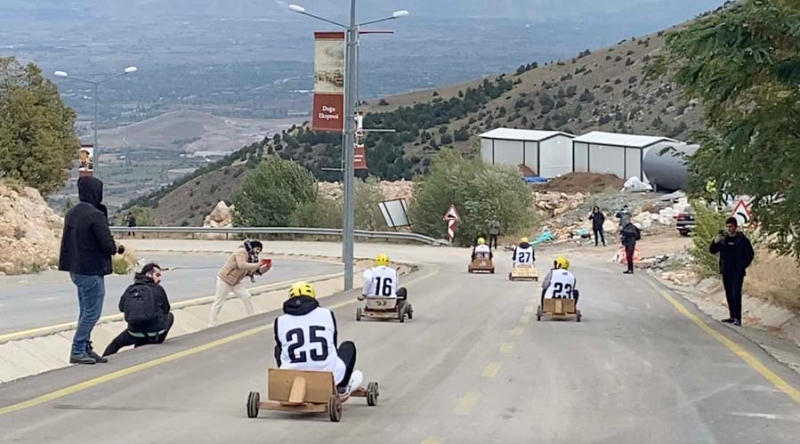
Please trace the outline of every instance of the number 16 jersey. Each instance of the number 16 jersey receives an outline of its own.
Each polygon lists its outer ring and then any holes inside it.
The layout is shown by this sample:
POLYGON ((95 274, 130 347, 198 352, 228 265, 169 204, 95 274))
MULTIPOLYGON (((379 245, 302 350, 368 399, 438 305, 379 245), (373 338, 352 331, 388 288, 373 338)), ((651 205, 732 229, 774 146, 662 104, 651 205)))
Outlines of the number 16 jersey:
POLYGON ((361 293, 368 296, 395 297, 398 283, 398 275, 396 270, 390 267, 384 266, 370 268, 364 272, 364 286, 361 293))
POLYGON ((333 313, 329 310, 316 305, 314 309, 303 315, 285 314, 279 317, 274 323, 275 339, 280 346, 279 367, 283 369, 313 371, 325 371, 333 373, 336 384, 340 383, 344 377, 346 370, 344 362, 338 358, 336 346, 337 339, 336 322, 333 313))

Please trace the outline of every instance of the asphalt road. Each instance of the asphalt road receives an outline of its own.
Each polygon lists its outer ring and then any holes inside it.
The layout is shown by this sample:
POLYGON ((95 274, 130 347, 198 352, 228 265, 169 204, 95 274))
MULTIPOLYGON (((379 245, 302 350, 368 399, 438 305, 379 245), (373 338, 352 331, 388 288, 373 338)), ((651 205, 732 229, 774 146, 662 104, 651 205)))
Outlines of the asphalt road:
MULTIPOLYGON (((342 423, 330 423, 325 415, 293 415, 265 412, 256 420, 246 418, 245 403, 249 390, 266 391, 265 369, 273 365, 272 313, 122 354, 105 365, 66 368, 0 387, 0 442, 31 443, 265 443, 661 443, 796 443, 800 432, 800 400, 786 394, 800 387, 800 376, 781 365, 733 330, 705 317, 674 295, 675 301, 685 308, 683 314, 643 276, 622 276, 621 269, 597 258, 570 256, 581 293, 582 322, 536 321, 534 313, 539 293, 537 283, 507 282, 508 260, 498 261, 496 275, 468 275, 465 250, 393 247, 392 255, 433 262, 410 277, 409 297, 415 308, 415 318, 403 324, 354 321, 353 293, 325 299, 323 304, 336 309, 340 340, 354 340, 358 348, 358 366, 369 380, 380 381, 382 392, 379 407, 367 407, 364 399, 352 399, 345 404, 342 423), (24 408, 5 414, 3 408, 43 396, 24 408)), ((378 247, 366 246, 359 255, 372 254, 378 247)), ((553 259, 544 253, 540 264, 553 259)))
MULTIPOLYGON (((36 275, 0 277, 0 335, 24 330, 73 321, 77 319, 78 308, 76 290, 67 273, 55 271, 49 271, 36 275)), ((161 254, 141 254, 140 259, 155 262, 171 269, 164 273, 163 284, 172 303, 212 295, 215 291, 216 275, 228 256, 224 254, 161 254)), ((246 279, 246 287, 261 286, 277 282, 340 272, 342 266, 332 263, 284 259, 274 260, 273 268, 268 274, 257 278, 255 284, 246 279)), ((133 276, 106 276, 106 296, 103 315, 118 313, 117 303, 124 290, 132 281, 133 276)))

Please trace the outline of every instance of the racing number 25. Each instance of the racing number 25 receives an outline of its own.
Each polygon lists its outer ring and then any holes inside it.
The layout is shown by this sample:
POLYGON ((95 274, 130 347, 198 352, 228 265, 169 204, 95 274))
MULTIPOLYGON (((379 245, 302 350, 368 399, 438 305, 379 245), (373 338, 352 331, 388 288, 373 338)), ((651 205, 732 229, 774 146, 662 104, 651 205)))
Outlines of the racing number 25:
POLYGON ((554 288, 553 297, 557 298, 561 297, 563 291, 563 296, 567 298, 571 298, 573 289, 571 284, 563 284, 558 282, 553 284, 554 288))
POLYGON ((376 292, 378 296, 392 296, 392 290, 393 278, 376 278, 376 292))
MULTIPOLYGON (((297 354, 297 349, 305 346, 305 335, 303 329, 299 328, 295 328, 287 332, 286 337, 287 343, 291 344, 288 348, 288 352, 291 363, 303 363, 308 362, 308 357, 306 351, 301 351, 297 354)), ((321 346, 321 353, 314 348, 310 350, 311 360, 319 362, 327 360, 328 356, 328 344, 326 338, 316 335, 326 329, 320 326, 309 326, 310 343, 319 343, 321 346)))

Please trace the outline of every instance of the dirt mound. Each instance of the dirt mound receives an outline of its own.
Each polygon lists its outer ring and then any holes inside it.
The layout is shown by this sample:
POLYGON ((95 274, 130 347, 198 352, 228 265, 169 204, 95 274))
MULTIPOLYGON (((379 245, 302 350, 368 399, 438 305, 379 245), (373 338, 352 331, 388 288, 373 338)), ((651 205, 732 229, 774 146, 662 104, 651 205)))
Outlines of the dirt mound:
POLYGON ((624 184, 623 180, 612 174, 584 173, 570 173, 556 178, 537 188, 546 191, 554 191, 566 193, 593 193, 606 191, 610 189, 616 191, 622 189, 624 184))
POLYGON ((19 188, 0 185, 0 255, 0 274, 24 274, 57 264, 63 227, 63 219, 50 208, 37 190, 30 188, 19 188))

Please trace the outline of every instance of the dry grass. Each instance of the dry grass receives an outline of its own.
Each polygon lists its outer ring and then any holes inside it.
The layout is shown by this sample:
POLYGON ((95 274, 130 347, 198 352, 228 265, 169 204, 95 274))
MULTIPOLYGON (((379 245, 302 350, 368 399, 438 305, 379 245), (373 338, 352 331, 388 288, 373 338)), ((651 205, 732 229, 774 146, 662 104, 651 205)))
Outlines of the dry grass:
POLYGON ((119 275, 125 275, 129 274, 134 271, 137 264, 137 259, 133 251, 127 248, 123 255, 117 255, 113 256, 112 261, 113 270, 114 274, 119 275))
POLYGON ((745 281, 745 292, 756 297, 763 298, 782 306, 800 311, 800 268, 795 260, 790 257, 782 257, 766 250, 757 250, 755 263, 748 269, 748 275, 745 281))

